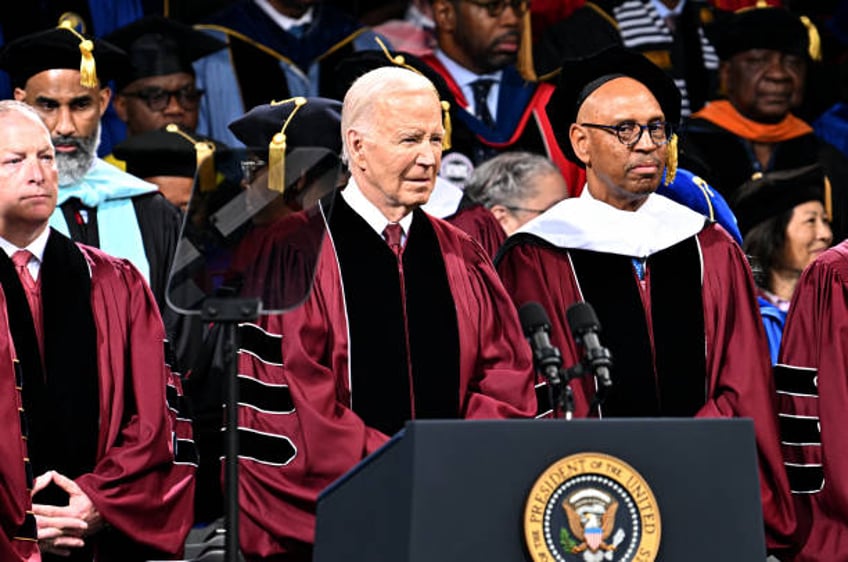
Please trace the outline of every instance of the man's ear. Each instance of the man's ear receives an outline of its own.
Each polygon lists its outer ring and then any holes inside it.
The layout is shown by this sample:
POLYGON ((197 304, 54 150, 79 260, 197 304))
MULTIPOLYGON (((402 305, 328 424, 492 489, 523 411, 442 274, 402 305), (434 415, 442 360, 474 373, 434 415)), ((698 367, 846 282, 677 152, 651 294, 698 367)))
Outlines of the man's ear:
POLYGON ((504 205, 496 204, 491 207, 490 210, 495 218, 501 226, 505 233, 509 235, 517 229, 520 225, 515 215, 504 205))
POLYGON ((490 209, 490 211, 496 219, 497 219, 499 223, 503 223, 504 219, 509 215, 509 211, 504 205, 498 204, 494 204, 490 209))
POLYGON ((102 87, 99 92, 98 95, 100 103, 100 116, 102 117, 108 108, 109 102, 111 98, 111 88, 107 87, 102 87))
POLYGON ((589 156, 590 152, 590 140, 585 128, 575 123, 570 126, 569 137, 574 152, 578 159, 586 165, 590 165, 590 160, 589 156))
POLYGON ((13 94, 14 100, 19 101, 24 101, 26 98, 26 92, 23 88, 16 87, 14 90, 13 94))
POLYGON ((436 26, 437 30, 445 32, 452 32, 455 27, 455 6, 451 0, 433 0, 432 4, 433 12, 433 19, 436 26))
POLYGON ((364 136, 358 131, 350 127, 345 133, 345 145, 347 149, 350 168, 356 167, 360 169, 364 169, 364 161, 363 148, 364 136))
POLYGON ((128 121, 127 100, 125 96, 119 94, 114 97, 113 106, 118 117, 121 121, 125 123, 128 121))

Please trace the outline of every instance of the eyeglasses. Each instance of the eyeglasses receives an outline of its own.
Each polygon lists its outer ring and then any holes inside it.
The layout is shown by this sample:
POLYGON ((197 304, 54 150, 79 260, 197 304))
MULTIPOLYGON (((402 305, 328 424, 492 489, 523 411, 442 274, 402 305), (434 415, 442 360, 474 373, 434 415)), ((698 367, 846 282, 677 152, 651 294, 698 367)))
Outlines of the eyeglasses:
POLYGON ((490 17, 495 18, 499 17, 508 5, 511 6, 516 15, 522 16, 530 9, 530 0, 464 0, 470 3, 485 9, 490 17))
POLYGON ((541 214, 547 211, 547 209, 535 209, 513 206, 504 205, 505 208, 509 210, 514 212, 516 211, 520 211, 537 214, 541 214))
POLYGON ((175 98, 181 107, 186 110, 193 110, 197 108, 204 91, 196 88, 192 85, 188 85, 176 90, 167 90, 162 88, 154 87, 145 88, 135 92, 125 92, 121 95, 139 98, 145 102, 151 111, 163 111, 169 104, 172 97, 175 98))
POLYGON ((631 148, 637 144, 640 140, 644 131, 647 130, 651 141, 657 146, 661 146, 669 142, 672 135, 672 128, 669 122, 661 121, 654 121, 646 125, 642 125, 632 121, 627 121, 614 125, 608 125, 589 123, 580 123, 581 126, 604 130, 617 136, 618 140, 623 144, 631 148))

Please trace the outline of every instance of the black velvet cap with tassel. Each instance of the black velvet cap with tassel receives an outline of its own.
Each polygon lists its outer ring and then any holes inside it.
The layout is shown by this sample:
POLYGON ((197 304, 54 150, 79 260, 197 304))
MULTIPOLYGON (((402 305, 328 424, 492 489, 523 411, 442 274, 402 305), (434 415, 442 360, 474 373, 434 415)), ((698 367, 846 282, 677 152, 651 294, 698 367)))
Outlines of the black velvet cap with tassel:
POLYGON ((176 125, 172 124, 164 128, 130 136, 114 147, 113 154, 117 158, 126 162, 126 172, 141 178, 161 176, 194 177, 199 165, 202 173, 207 169, 212 170, 212 178, 206 177, 201 173, 199 178, 202 186, 214 185, 214 160, 206 160, 224 146, 216 141, 184 131, 176 125))
POLYGON ((323 148, 336 155, 340 155, 342 148, 341 123, 342 102, 325 98, 315 97, 297 97, 255 107, 241 117, 232 122, 228 126, 235 136, 254 152, 266 158, 269 170, 268 189, 282 193, 287 186, 284 174, 286 153, 299 148, 323 148))
POLYGON ((773 7, 743 9, 724 18, 720 25, 716 25, 712 38, 717 54, 721 60, 726 61, 736 54, 754 49, 767 49, 804 57, 816 55, 809 52, 810 36, 808 29, 800 17, 783 8, 773 7))
POLYGON ((132 82, 138 79, 184 72, 194 75, 192 62, 226 47, 225 43, 206 33, 174 20, 154 15, 142 18, 107 35, 106 40, 126 51, 130 61, 126 71, 117 76, 117 87, 119 91, 132 82))
POLYGON ((61 69, 80 70, 82 86, 93 87, 99 83, 102 87, 109 80, 116 77, 126 66, 128 62, 127 54, 115 45, 101 39, 83 36, 69 27, 62 26, 21 37, 4 46, 0 53, 0 67, 9 73, 14 87, 24 88, 29 78, 46 70, 61 69))
POLYGON ((740 231, 744 237, 750 229, 771 217, 778 216, 800 204, 810 201, 818 201, 829 207, 829 198, 824 171, 819 164, 799 168, 756 174, 738 189, 731 203, 731 208, 736 216, 740 231))
POLYGON ((335 87, 331 94, 335 99, 343 100, 345 93, 357 78, 375 69, 388 66, 399 66, 422 75, 434 85, 442 106, 445 135, 442 149, 447 150, 451 148, 453 113, 458 106, 453 93, 443 77, 424 61, 412 54, 400 51, 391 52, 381 40, 377 38, 373 49, 360 50, 342 59, 335 68, 333 74, 335 87))
POLYGON ((546 110, 558 143, 563 152, 571 161, 582 165, 572 149, 569 132, 571 124, 576 122, 579 109, 590 95, 608 81, 621 77, 629 77, 645 85, 657 100, 663 112, 665 120, 675 128, 679 125, 681 113, 681 95, 673 80, 668 74, 641 54, 618 46, 612 46, 587 57, 567 59, 563 62, 558 84, 546 106, 546 110))

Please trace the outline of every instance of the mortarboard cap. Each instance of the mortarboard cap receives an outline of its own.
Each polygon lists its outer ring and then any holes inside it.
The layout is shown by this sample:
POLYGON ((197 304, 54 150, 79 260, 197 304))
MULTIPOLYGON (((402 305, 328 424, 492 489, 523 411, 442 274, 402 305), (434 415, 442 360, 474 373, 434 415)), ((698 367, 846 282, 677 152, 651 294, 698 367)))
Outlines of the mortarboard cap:
POLYGON ((342 145, 341 134, 341 101, 317 97, 308 97, 289 100, 256 106, 242 116, 227 125, 238 140, 255 150, 261 150, 269 145, 275 135, 280 132, 287 120, 292 118, 285 131, 288 148, 303 147, 318 147, 325 148, 337 154, 341 152, 342 145), (293 100, 302 98, 306 102, 298 106, 293 100))
POLYGON ((673 80, 661 69, 641 54, 618 46, 612 46, 587 57, 564 60, 562 65, 557 86, 546 106, 546 111, 553 128, 558 143, 564 154, 575 163, 582 164, 573 152, 569 133, 571 124, 576 122, 578 112, 583 103, 593 92, 612 79, 623 77, 629 77, 645 85, 657 100, 662 110, 666 121, 677 127, 681 113, 681 95, 673 80))
POLYGON ((257 106, 241 117, 230 123, 228 127, 237 138, 248 147, 260 154, 267 154, 269 170, 269 189, 283 193, 286 186, 284 175, 286 153, 299 148, 319 148, 330 152, 334 155, 339 155, 342 149, 341 128, 341 113, 342 105, 340 101, 319 97, 298 97, 257 106))
POLYGON ((767 49, 800 56, 814 56, 809 53, 810 35, 807 25, 796 15, 783 8, 774 7, 744 9, 726 17, 716 28, 712 38, 717 54, 721 60, 726 61, 736 54, 753 49, 767 49))
POLYGON ((23 88, 30 77, 47 70, 60 69, 73 69, 81 72, 81 83, 85 86, 92 86, 98 82, 102 85, 114 77, 127 63, 126 54, 121 49, 103 40, 83 36, 69 27, 62 26, 24 36, 7 44, 0 52, 0 68, 7 71, 10 75, 13 86, 23 88))
POLYGON ((739 188, 732 200, 732 205, 741 233, 745 236, 751 228, 770 218, 781 215, 798 205, 810 201, 820 201, 828 207, 829 191, 823 168, 816 164, 808 167, 757 174, 739 188))
POLYGON ((445 79, 430 66, 417 56, 404 52, 396 52, 392 54, 380 39, 376 37, 375 42, 379 49, 371 49, 358 51, 341 60, 334 70, 334 89, 331 94, 333 98, 343 100, 348 89, 359 77, 375 69, 390 66, 400 66, 424 76, 433 84, 441 101, 444 118, 445 136, 442 147, 446 150, 450 148, 452 123, 451 113, 454 108, 458 107, 453 94, 445 79))
POLYGON ((156 15, 142 18, 109 34, 105 39, 127 52, 129 63, 127 70, 116 77, 118 91, 137 79, 183 72, 195 74, 191 62, 225 47, 225 43, 208 34, 176 21, 156 15))
POLYGON ((175 125, 169 125, 168 127, 130 136, 114 147, 113 152, 116 158, 125 161, 127 172, 141 178, 160 176, 194 177, 198 162, 198 153, 203 157, 215 150, 218 144, 210 139, 185 132, 175 125))
POLYGON ((392 66, 401 66, 408 67, 429 79, 434 85, 441 100, 450 102, 452 107, 456 106, 454 96, 443 77, 431 67, 416 56, 409 53, 397 51, 392 55, 378 49, 356 51, 355 52, 341 60, 334 70, 334 81, 331 97, 341 100, 354 81, 366 73, 381 67, 392 66))

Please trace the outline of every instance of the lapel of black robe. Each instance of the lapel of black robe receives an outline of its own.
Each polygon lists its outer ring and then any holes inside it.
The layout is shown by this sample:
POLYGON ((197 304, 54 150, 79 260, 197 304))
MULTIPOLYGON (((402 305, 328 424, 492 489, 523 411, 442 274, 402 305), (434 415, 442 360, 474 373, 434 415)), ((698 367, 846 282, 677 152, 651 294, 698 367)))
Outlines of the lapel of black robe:
POLYGON ((568 250, 584 299, 595 307, 602 329, 602 343, 610 349, 614 358, 613 378, 614 384, 605 401, 603 411, 606 416, 693 416, 706 402, 706 369, 701 257, 696 237, 692 237, 648 257, 646 265, 649 277, 651 326, 649 330, 631 257, 581 250, 568 250), (653 334, 653 355, 651 344, 653 334))
POLYGON ((330 221, 330 227, 342 275, 350 335, 352 405, 354 410, 368 425, 388 434, 396 433, 410 418, 459 418, 459 340, 456 312, 438 239, 428 217, 416 209, 403 255, 403 298, 397 258, 384 240, 338 195, 330 221))
MULTIPOLYGON (((46 366, 42 364, 32 318, 26 297, 13 264, 4 252, 0 252, 0 279, 5 293, 11 332, 23 373, 22 395, 29 428, 28 450, 35 475, 52 468, 71 478, 91 471, 95 465, 98 437, 99 407, 96 332, 91 306, 91 280, 88 265, 77 245, 54 230, 50 232, 40 271, 46 366)), ((62 501, 49 495, 42 502, 62 501)))

